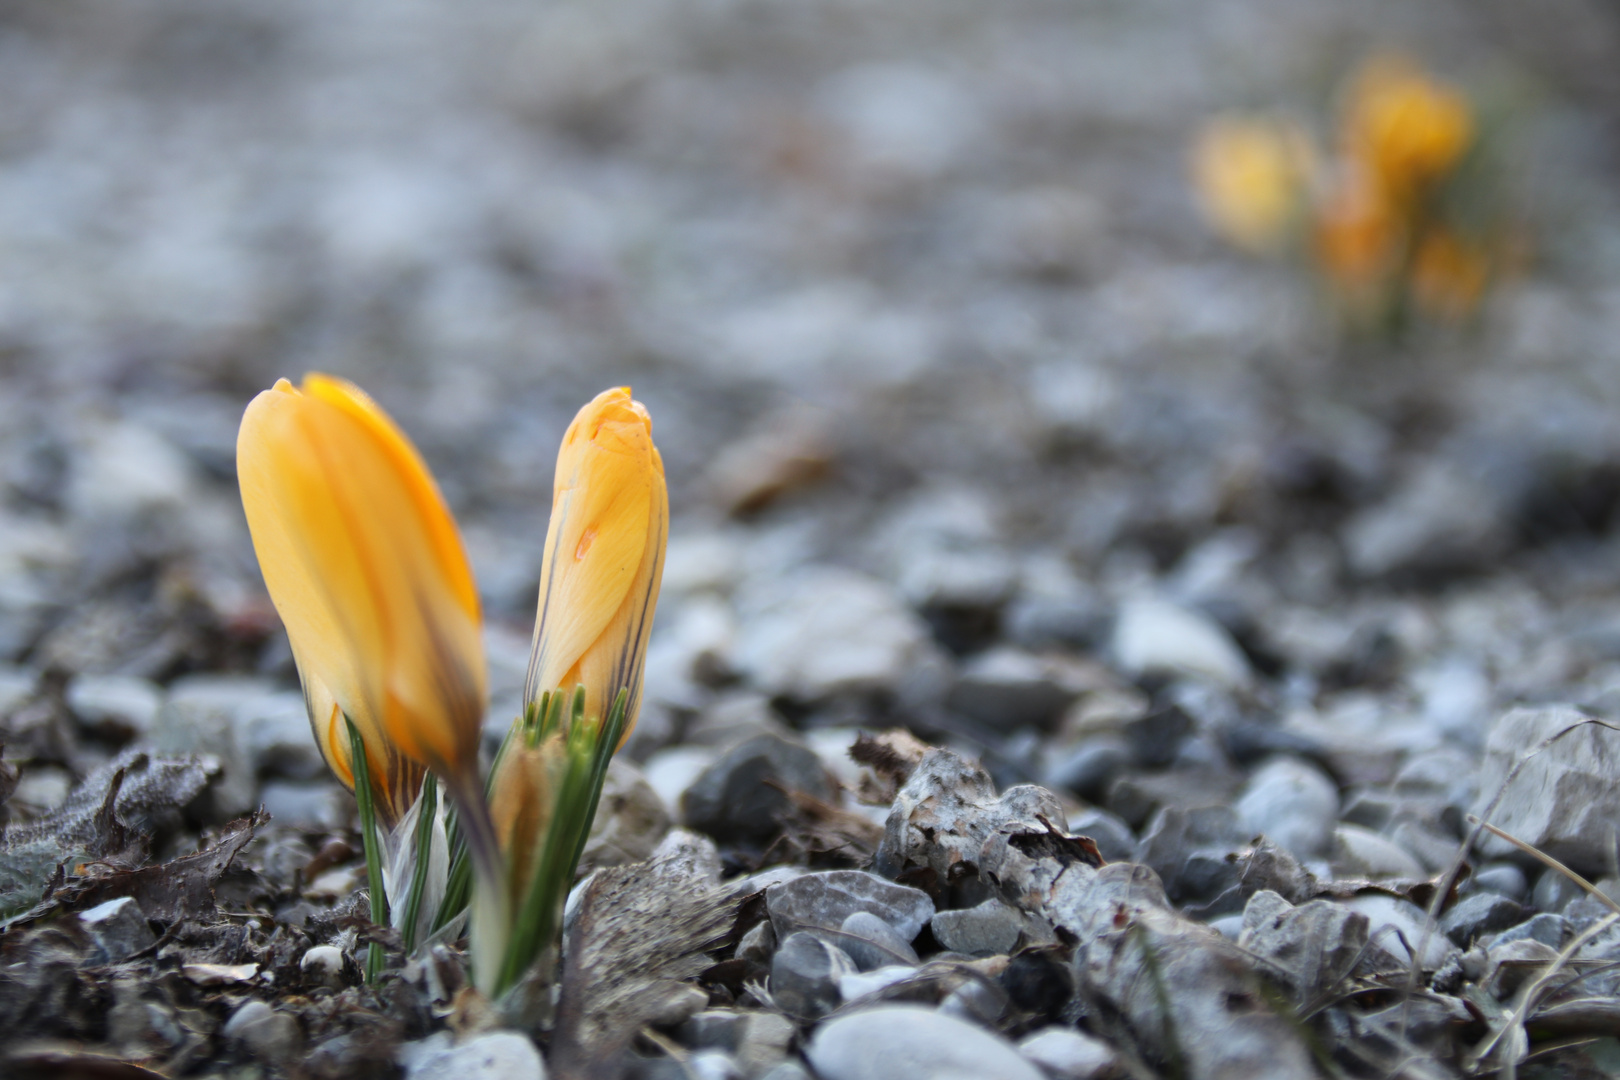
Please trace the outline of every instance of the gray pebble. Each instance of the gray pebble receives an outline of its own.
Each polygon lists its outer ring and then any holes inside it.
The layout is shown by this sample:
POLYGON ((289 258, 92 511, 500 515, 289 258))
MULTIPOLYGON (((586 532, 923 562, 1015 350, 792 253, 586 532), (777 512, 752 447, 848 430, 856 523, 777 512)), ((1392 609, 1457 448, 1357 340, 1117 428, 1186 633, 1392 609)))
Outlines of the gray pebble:
POLYGON ((302 1031, 297 1019, 290 1014, 275 1011, 268 1003, 258 1000, 251 1000, 239 1006, 221 1030, 227 1038, 238 1040, 253 1056, 272 1063, 284 1063, 298 1056, 302 1049, 302 1031))
POLYGON ((769 990, 772 996, 783 1009, 792 1015, 809 1018, 823 1016, 840 1003, 839 978, 856 972, 855 965, 842 950, 829 944, 813 933, 801 931, 787 936, 772 959, 769 990))
MULTIPOLYGON (((1620 745, 1608 730, 1584 722, 1586 714, 1567 706, 1517 708, 1503 715, 1490 730, 1483 767, 1478 777, 1479 813, 1486 813, 1485 803, 1501 790, 1501 798, 1488 813, 1492 823, 1587 876, 1604 873, 1613 859, 1613 822, 1620 818, 1620 745)), ((1514 847, 1496 837, 1481 836, 1478 849, 1499 857, 1513 855, 1514 847)))
POLYGON ((1080 691, 1085 688, 1072 663, 1040 656, 1013 647, 998 647, 977 655, 964 665, 946 701, 949 707, 981 722, 1001 730, 1028 727, 1050 728, 1080 691))
POLYGON ((1024 926, 1024 915, 997 898, 992 898, 973 908, 943 911, 936 914, 929 924, 935 938, 945 949, 976 956, 985 956, 1010 953, 1017 943, 1024 926))
POLYGON ((759 1080, 813 1080, 808 1071, 796 1061, 784 1061, 776 1066, 759 1078, 759 1080))
POLYGON ((744 934, 737 944, 736 955, 740 958, 764 962, 769 960, 776 947, 776 937, 771 924, 768 919, 761 922, 744 934))
MULTIPOLYGON (((870 972, 847 975, 840 978, 839 983, 840 996, 844 1002, 854 1001, 869 994, 875 993, 895 984, 912 978, 916 973, 913 967, 905 965, 891 965, 878 968, 870 972)), ((952 956, 952 954, 936 954, 935 959, 952 956)))
POLYGON ((773 835, 791 804, 787 791, 801 791, 821 799, 832 798, 832 786, 818 756, 801 742, 773 734, 759 734, 729 749, 704 769, 680 797, 681 818, 686 825, 723 841, 758 840, 773 835))
POLYGON ((259 802, 277 824, 316 829, 336 829, 346 824, 353 814, 354 801, 351 795, 334 780, 321 779, 309 781, 271 780, 260 786, 259 802))
POLYGON ((1558 914, 1544 912, 1536 915, 1525 921, 1502 931, 1490 943, 1492 947, 1515 940, 1527 939, 1541 942, 1560 950, 1575 931, 1569 920, 1558 914))
MULTIPOLYGON (((274 685, 267 680, 233 675, 195 675, 179 679, 171 686, 169 696, 156 715, 152 731, 152 744, 158 751, 169 753, 207 753, 219 758, 224 774, 209 789, 216 815, 233 818, 257 806, 256 766, 245 741, 243 725, 238 721, 239 714, 255 711, 274 691, 274 685)), ((312 744, 306 725, 303 735, 312 744)))
POLYGON ((1528 886, 1525 875, 1520 868, 1510 863, 1496 863, 1486 865, 1475 872, 1468 882, 1468 887, 1474 891, 1492 892, 1516 901, 1523 901, 1528 890, 1528 886))
POLYGON ((677 1030, 677 1037, 682 1045, 695 1049, 714 1049, 735 1050, 743 1023, 743 1013, 733 1009, 706 1009, 685 1020, 677 1030))
POLYGON ((790 1046, 797 1033, 797 1025, 787 1017, 775 1012, 752 1011, 747 1013, 734 1052, 737 1063, 746 1075, 755 1076, 785 1059, 790 1046))
POLYGON ((932 900, 920 890, 898 885, 874 874, 855 870, 841 870, 808 874, 769 887, 766 891, 767 909, 779 939, 799 928, 840 929, 845 919, 856 911, 865 911, 887 922, 905 940, 912 941, 935 912, 932 900))
MULTIPOLYGON (((99 733, 128 739, 144 736, 151 731, 163 699, 163 690, 150 680, 131 676, 109 675, 78 675, 68 685, 65 696, 69 708, 81 724, 99 733)), ((304 720, 304 733, 307 741, 309 736, 308 723, 304 720)))
POLYGON ((1100 799, 1107 786, 1132 760, 1131 751, 1123 738, 1115 735, 1102 735, 1090 738, 1051 759, 1041 774, 1041 783, 1050 788, 1067 790, 1088 799, 1100 799))
POLYGON ((1465 946, 1480 935, 1508 928, 1522 921, 1524 914, 1523 908, 1514 901, 1495 893, 1476 893, 1461 900, 1441 917, 1440 927, 1456 945, 1465 946))
POLYGON ((847 917, 840 928, 842 933, 833 940, 855 963, 862 972, 897 963, 918 964, 919 958, 909 942, 903 938, 885 921, 866 911, 857 911, 847 917))
POLYGON ((1541 873, 1531 894, 1530 905, 1542 912, 1563 912, 1570 902, 1586 893, 1564 873, 1548 868, 1541 873))
POLYGON ((117 963, 155 944, 156 939, 138 902, 133 897, 123 897, 105 902, 81 913, 79 918, 95 945, 92 961, 99 964, 117 963))

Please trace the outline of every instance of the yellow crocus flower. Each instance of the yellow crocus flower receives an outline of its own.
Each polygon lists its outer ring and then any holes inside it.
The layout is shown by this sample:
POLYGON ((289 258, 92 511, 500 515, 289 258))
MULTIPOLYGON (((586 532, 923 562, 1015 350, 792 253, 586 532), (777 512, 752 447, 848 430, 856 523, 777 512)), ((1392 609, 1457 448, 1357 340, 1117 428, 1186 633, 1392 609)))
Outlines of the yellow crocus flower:
POLYGON ((1295 229, 1311 185, 1316 166, 1309 139, 1297 124, 1273 119, 1224 116, 1211 121, 1200 134, 1193 148, 1191 164, 1195 190, 1205 219, 1231 242, 1258 254, 1274 253, 1285 247, 1295 229))
POLYGON ((417 450, 386 414, 353 383, 310 373, 298 389, 284 379, 252 400, 244 415, 237 443, 237 469, 244 508, 266 586, 288 632, 317 741, 331 769, 352 788, 355 780, 344 716, 353 721, 364 740, 380 816, 389 827, 401 822, 420 789, 424 766, 464 789, 477 787, 477 749, 485 697, 485 667, 480 634, 480 609, 473 578, 454 520, 417 450))
POLYGON ((537 621, 525 686, 525 699, 535 703, 544 692, 585 687, 585 716, 604 719, 621 689, 630 694, 623 735, 628 736, 638 711, 646 647, 662 574, 668 526, 668 501, 662 460, 651 436, 651 417, 625 386, 603 392, 580 410, 565 433, 559 453, 539 593, 537 621))
POLYGON ((1419 197, 1429 186, 1442 180, 1458 163, 1475 141, 1475 123, 1469 103, 1460 91, 1429 76, 1414 63, 1403 58, 1384 56, 1368 61, 1356 78, 1346 108, 1343 124, 1344 151, 1348 156, 1363 163, 1391 197, 1401 202, 1419 197))

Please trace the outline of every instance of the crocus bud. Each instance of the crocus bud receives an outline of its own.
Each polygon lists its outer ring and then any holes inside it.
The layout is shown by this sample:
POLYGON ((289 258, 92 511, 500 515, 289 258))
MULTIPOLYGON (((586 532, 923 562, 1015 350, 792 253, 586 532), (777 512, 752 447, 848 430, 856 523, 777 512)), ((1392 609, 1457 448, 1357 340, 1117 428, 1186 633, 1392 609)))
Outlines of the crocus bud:
POLYGON ((249 403, 238 435, 237 468, 243 504, 264 580, 288 633, 317 742, 332 770, 352 788, 354 781, 345 716, 354 722, 364 741, 380 816, 388 826, 400 821, 420 790, 423 766, 476 785, 477 748, 486 689, 477 593, 456 525, 420 455, 392 420, 358 388, 343 380, 311 373, 299 389, 283 379, 249 403))
POLYGON ((585 688, 585 716, 605 720, 621 690, 629 694, 623 736, 630 734, 639 704, 645 653, 662 574, 668 525, 668 503, 662 460, 651 438, 651 420, 645 408, 623 387, 603 392, 580 410, 565 433, 559 453, 540 585, 537 621, 524 694, 532 704, 545 692, 585 688))
POLYGON ((514 909, 518 908, 534 875, 537 860, 553 814, 561 780, 560 771, 566 766, 563 736, 559 732, 532 745, 520 733, 509 742, 496 766, 490 787, 490 812, 503 854, 506 858, 510 901, 514 909))

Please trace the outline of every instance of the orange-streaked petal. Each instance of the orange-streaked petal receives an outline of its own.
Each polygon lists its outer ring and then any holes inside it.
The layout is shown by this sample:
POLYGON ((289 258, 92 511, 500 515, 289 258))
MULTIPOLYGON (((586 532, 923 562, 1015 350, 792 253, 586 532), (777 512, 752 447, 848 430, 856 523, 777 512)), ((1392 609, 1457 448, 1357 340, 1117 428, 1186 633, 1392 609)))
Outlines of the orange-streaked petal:
POLYGON ((533 701, 546 691, 585 686, 587 716, 603 717, 620 690, 630 691, 626 736, 639 706, 642 668, 661 578, 668 527, 668 502, 662 460, 651 438, 651 420, 644 407, 623 387, 603 392, 579 411, 567 430, 560 449, 541 580, 536 628, 526 684, 526 699, 533 701))

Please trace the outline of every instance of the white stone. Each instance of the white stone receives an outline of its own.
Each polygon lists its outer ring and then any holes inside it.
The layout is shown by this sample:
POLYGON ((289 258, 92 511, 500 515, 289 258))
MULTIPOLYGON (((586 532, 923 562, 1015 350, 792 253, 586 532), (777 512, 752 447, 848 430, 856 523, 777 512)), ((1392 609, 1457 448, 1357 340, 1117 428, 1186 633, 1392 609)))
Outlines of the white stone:
POLYGON ((976 1025, 933 1010, 911 1005, 880 1006, 835 1018, 816 1031, 805 1053, 816 1075, 823 1080, 892 1080, 899 1077, 929 1077, 933 1080, 981 1080, 987 1076, 1003 1080, 1045 1080, 1040 1069, 1024 1058, 1009 1041, 976 1025))
POLYGON ((66 771, 49 765, 29 765, 24 768, 11 796, 13 800, 39 811, 51 810, 61 805, 66 799, 72 788, 72 778, 66 771))
POLYGON ((340 987, 343 983, 344 961, 342 950, 333 945, 318 945, 307 950, 300 961, 300 968, 307 978, 331 987, 340 987))
POLYGON ((96 924, 108 922, 118 917, 121 912, 129 905, 138 903, 133 897, 122 897, 101 903, 81 913, 79 917, 81 921, 87 924, 96 924))
POLYGON ((1324 855, 1329 851, 1339 808, 1338 788, 1319 768, 1298 759, 1285 757, 1270 761, 1251 776, 1235 808, 1244 828, 1253 834, 1263 834, 1302 860, 1324 855))
POLYGON ((1019 1042, 1018 1047, 1025 1057, 1037 1064, 1054 1080, 1091 1080, 1112 1067, 1118 1055, 1105 1043, 1071 1028, 1049 1027, 1028 1036, 1019 1042))
POLYGON ((1224 628, 1204 614, 1160 599, 1135 599, 1126 602, 1120 609, 1113 637, 1113 654, 1122 668, 1133 675, 1160 673, 1201 675, 1231 686, 1246 685, 1251 677, 1247 659, 1224 628))
POLYGON ((1388 839, 1368 829, 1351 824, 1340 824, 1333 832, 1333 863, 1347 875, 1371 878, 1394 878, 1414 880, 1426 879, 1428 874, 1422 864, 1413 856, 1388 839))
POLYGON ((33 694, 38 679, 32 671, 0 664, 0 715, 9 715, 33 694))
POLYGON ((398 1059, 406 1070, 406 1080, 545 1080, 547 1072, 539 1051, 530 1039, 516 1032, 497 1031, 478 1035, 458 1044, 452 1043, 446 1033, 399 1047, 398 1059))

